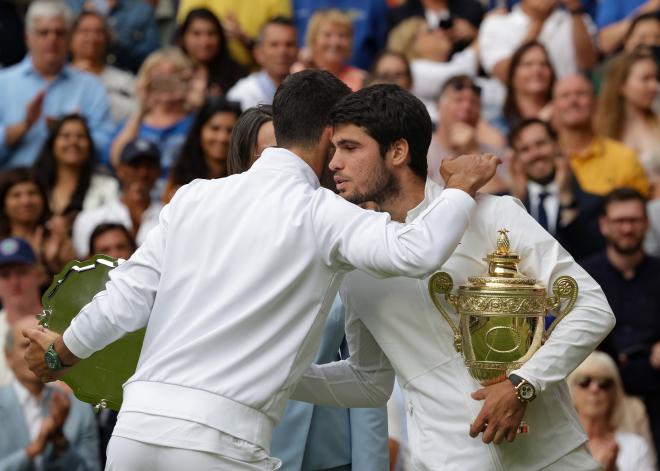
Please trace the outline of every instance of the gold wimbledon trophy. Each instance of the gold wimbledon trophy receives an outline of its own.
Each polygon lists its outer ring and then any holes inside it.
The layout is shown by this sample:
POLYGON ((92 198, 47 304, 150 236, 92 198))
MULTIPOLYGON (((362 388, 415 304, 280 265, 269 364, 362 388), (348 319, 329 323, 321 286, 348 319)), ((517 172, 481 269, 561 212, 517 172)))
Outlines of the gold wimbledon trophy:
POLYGON ((518 271, 519 256, 511 251, 506 229, 500 229, 496 249, 487 256, 488 274, 469 277, 467 285, 461 286, 456 294, 452 294, 453 282, 449 274, 442 272, 435 273, 429 280, 429 290, 433 303, 447 321, 454 333, 454 346, 463 356, 471 375, 484 386, 504 380, 510 372, 522 366, 541 346, 555 327, 573 308, 578 294, 577 282, 571 276, 559 276, 552 285, 553 296, 548 297, 544 286, 535 279, 526 276, 518 271), (446 309, 441 297, 458 313, 460 321, 458 328, 446 309), (545 331, 545 316, 549 310, 557 317, 545 331))

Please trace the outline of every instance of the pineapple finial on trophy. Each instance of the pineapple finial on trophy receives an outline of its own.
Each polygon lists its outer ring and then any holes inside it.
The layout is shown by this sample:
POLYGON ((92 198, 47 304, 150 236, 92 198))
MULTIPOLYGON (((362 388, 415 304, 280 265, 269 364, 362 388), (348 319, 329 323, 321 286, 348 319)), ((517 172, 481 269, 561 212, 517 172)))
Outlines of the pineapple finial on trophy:
POLYGON ((510 243, 509 239, 507 235, 509 231, 504 228, 498 230, 499 235, 496 242, 496 255, 505 255, 509 253, 510 243))

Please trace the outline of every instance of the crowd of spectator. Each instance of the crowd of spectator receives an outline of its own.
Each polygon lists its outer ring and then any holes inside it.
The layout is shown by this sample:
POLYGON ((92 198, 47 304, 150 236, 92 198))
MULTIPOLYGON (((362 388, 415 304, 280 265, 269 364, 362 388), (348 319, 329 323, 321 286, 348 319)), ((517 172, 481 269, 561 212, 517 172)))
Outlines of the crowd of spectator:
MULTIPOLYGON (((88 411, 68 397, 30 379, 18 358, 23 343, 16 330, 41 309, 39 295, 68 261, 100 253, 126 258, 140 245, 177 189, 195 179, 223 178, 247 170, 266 147, 276 146, 270 106, 277 88, 290 73, 309 68, 323 69, 335 75, 353 90, 379 83, 395 83, 423 100, 435 126, 428 154, 428 177, 442 184, 440 161, 467 153, 495 153, 505 162, 482 192, 515 195, 539 224, 556 237, 603 287, 618 323, 595 355, 569 379, 578 413, 590 439, 592 453, 606 469, 653 469, 660 442, 660 261, 660 67, 660 1, 656 0, 221 0, 0 0, 0 211, 0 345, 0 386, 19 376, 20 394, 0 387, 0 410, 16 399, 27 411, 39 407, 50 410, 51 419, 40 428, 30 424, 21 445, 28 455, 16 455, 0 424, 0 468, 25 465, 24 459, 74 464, 88 470, 100 466, 88 447, 98 447, 96 435, 88 438, 88 411), (647 418, 647 426, 635 428, 631 417, 647 418)), ((391 431, 391 469, 405 469, 405 432, 391 431)), ((105 413, 97 417, 102 449, 114 419, 105 413)), ((398 407, 391 407, 390 424, 399 424, 398 407)))

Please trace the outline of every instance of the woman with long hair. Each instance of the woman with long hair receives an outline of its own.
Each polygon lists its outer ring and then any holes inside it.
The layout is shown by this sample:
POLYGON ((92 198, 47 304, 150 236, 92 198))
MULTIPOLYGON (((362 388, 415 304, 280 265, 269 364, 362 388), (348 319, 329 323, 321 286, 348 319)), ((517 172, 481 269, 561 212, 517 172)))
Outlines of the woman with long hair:
POLYGON ((117 181, 112 177, 94 173, 97 163, 96 153, 88 126, 84 118, 76 113, 63 117, 54 124, 33 167, 35 172, 45 185, 50 211, 55 215, 74 217, 81 210, 99 207, 118 196, 119 188, 117 181))
POLYGON ((268 147, 276 147, 276 143, 272 119, 272 107, 269 105, 261 105, 256 107, 250 108, 243 113, 236 123, 232 136, 229 152, 227 169, 229 175, 241 173, 249 169, 254 162, 259 158, 264 149, 268 147))
POLYGON ((656 197, 660 197, 660 118, 652 109, 659 90, 658 75, 658 65, 649 49, 642 47, 631 52, 623 53, 612 61, 607 72, 600 96, 598 112, 596 116, 596 128, 598 133, 620 141, 637 152, 641 163, 653 184, 656 197))
POLYGON ((227 175, 227 160, 232 132, 241 113, 240 104, 229 101, 222 97, 208 99, 198 112, 182 148, 179 156, 170 174, 167 187, 163 198, 165 202, 169 201, 179 187, 188 183, 197 178, 210 179, 223 177, 227 175))
POLYGON ((553 87, 556 77, 546 49, 539 41, 530 41, 522 45, 516 50, 511 59, 511 63, 508 71, 506 96, 501 119, 497 120, 497 127, 506 134, 525 118, 537 118, 548 121, 551 117, 551 105, 553 87))
MULTIPOLYGON (((198 8, 190 11, 181 25, 177 33, 176 42, 193 63, 195 68, 193 79, 193 87, 196 91, 195 96, 200 96, 202 101, 205 96, 218 96, 226 94, 233 85, 241 78, 248 74, 245 68, 232 58, 227 47, 227 39, 221 23, 211 11, 205 8, 198 8)), ((197 104, 201 106, 201 101, 197 104)))
POLYGON ((0 177, 0 238, 11 237, 18 237, 28 241, 43 266, 47 275, 52 275, 59 272, 65 264, 75 257, 73 246, 65 225, 56 220, 51 219, 46 190, 40 179, 31 168, 19 167, 4 172, 0 177))
POLYGON ((618 369, 611 357, 605 353, 597 351, 590 354, 567 379, 572 399, 582 425, 588 436, 588 445, 595 460, 599 462, 605 471, 655 471, 655 458, 649 440, 648 420, 641 401, 626 397, 623 388, 618 369), (638 432, 648 436, 645 440, 638 432), (636 420, 631 420, 634 415, 636 420))

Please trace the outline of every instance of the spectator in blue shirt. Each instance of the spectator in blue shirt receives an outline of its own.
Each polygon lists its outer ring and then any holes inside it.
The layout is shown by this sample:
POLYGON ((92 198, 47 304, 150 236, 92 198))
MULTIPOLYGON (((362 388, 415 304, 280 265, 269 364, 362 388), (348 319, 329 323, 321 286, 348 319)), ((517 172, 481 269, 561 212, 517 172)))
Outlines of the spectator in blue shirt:
POLYGON ((77 16, 84 9, 93 9, 99 13, 107 16, 107 22, 114 34, 114 39, 109 46, 108 62, 114 66, 136 72, 146 57, 160 47, 159 35, 153 6, 143 0, 66 0, 69 6, 77 16))
POLYGON ((26 37, 29 54, 19 63, 0 72, 0 164, 0 169, 32 165, 48 134, 48 124, 64 115, 77 112, 85 117, 90 127, 95 145, 100 149, 107 147, 113 128, 105 89, 99 81, 91 75, 76 70, 65 64, 71 20, 71 13, 62 2, 38 0, 30 4, 26 17, 26 37))

